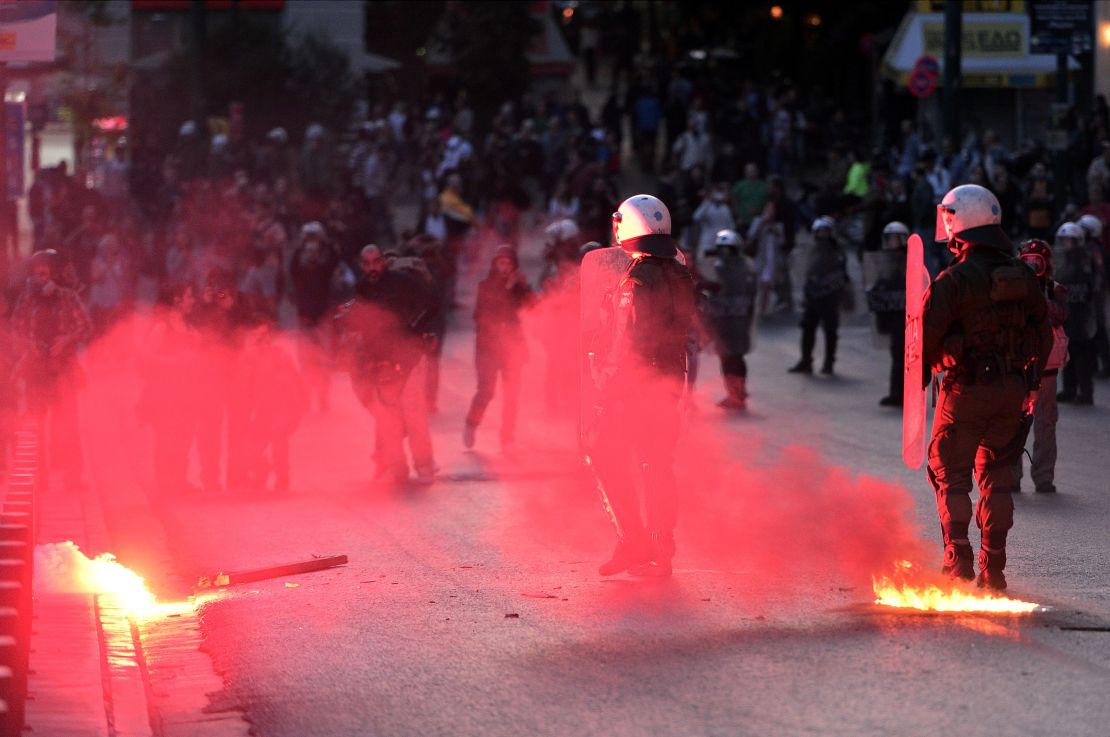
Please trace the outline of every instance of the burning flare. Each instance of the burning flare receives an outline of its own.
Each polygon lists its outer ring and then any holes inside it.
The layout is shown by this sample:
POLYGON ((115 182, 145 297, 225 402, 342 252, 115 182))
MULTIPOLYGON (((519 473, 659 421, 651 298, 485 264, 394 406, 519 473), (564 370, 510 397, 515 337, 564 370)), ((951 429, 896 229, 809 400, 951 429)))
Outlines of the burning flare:
POLYGON ((1031 613, 1039 608, 1038 604, 985 593, 972 593, 950 584, 943 588, 941 584, 925 580, 925 575, 908 561, 898 561, 895 565, 895 573, 891 576, 873 577, 873 589, 876 596, 875 603, 891 607, 940 612, 1031 613))
POLYGON ((60 543, 51 543, 36 546, 35 585, 37 589, 54 593, 79 593, 109 595, 116 605, 130 616, 145 618, 173 613, 193 608, 193 604, 188 602, 170 603, 159 603, 140 575, 119 563, 111 553, 103 553, 91 559, 84 555, 75 543, 68 541, 60 543))

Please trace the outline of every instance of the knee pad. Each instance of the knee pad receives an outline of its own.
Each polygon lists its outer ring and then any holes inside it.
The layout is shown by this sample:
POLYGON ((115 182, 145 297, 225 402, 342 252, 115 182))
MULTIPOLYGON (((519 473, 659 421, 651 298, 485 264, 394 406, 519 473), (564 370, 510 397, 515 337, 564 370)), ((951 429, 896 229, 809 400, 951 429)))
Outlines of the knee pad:
POLYGON ((1006 563, 1006 553, 1004 548, 996 549, 991 549, 984 545, 981 549, 978 558, 978 562, 980 570, 985 570, 989 569, 996 570, 1004 570, 1006 563))

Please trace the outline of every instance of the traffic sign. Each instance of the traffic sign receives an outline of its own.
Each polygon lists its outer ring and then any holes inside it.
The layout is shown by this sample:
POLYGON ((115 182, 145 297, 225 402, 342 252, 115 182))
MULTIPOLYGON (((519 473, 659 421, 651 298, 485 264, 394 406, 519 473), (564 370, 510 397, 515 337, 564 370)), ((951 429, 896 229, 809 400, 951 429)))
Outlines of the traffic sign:
POLYGON ((908 82, 909 91, 915 96, 919 98, 926 98, 933 94, 937 85, 937 76, 923 69, 916 69, 910 76, 908 82))
POLYGON ((916 60, 912 71, 924 70, 930 73, 935 77, 939 75, 940 69, 939 61, 934 57, 930 55, 923 55, 916 60))

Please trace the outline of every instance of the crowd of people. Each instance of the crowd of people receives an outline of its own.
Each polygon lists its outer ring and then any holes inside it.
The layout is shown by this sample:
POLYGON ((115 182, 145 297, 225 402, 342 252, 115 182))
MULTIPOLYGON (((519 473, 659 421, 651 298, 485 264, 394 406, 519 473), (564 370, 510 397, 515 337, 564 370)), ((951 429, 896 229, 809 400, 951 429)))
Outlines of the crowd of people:
MULTIPOLYGON (((383 103, 349 133, 309 124, 297 142, 280 126, 254 139, 184 121, 165 157, 156 189, 131 192, 125 138, 91 171, 69 172, 65 164, 37 171, 28 199, 35 255, 9 270, 2 327, 13 335, 2 369, 21 378, 28 408, 69 396, 81 344, 105 335, 135 312, 154 314, 153 350, 141 362, 150 384, 140 407, 158 435, 159 478, 167 493, 186 487, 184 459, 194 441, 201 457, 201 488, 260 487, 272 473, 274 489, 288 488, 288 439, 309 406, 328 408, 330 376, 338 366, 350 371, 357 396, 376 417, 378 474, 386 479, 407 479, 406 438, 416 479, 427 483, 437 471, 426 420, 438 407, 439 360, 463 279, 477 284, 477 389, 461 432, 471 447, 497 385, 503 393, 500 445, 511 450, 526 342, 521 323, 530 314, 548 327, 573 323, 577 315, 575 271, 584 250, 610 244, 613 211, 632 188, 655 192, 670 208, 675 239, 696 281, 701 303, 687 353, 694 382, 701 348, 712 344, 721 361, 726 410, 744 410, 748 397, 746 356, 758 319, 801 312, 801 357, 791 372, 812 373, 818 327, 824 335, 823 373, 834 372, 841 311, 853 308, 850 258, 861 260, 867 305, 891 347, 890 389, 881 404, 900 405, 902 388, 899 286, 906 236, 921 233, 934 276, 951 256, 933 243, 936 209, 946 191, 963 182, 984 184, 998 197, 1004 231, 1014 239, 1054 240, 1056 281, 1066 288, 1071 361, 1063 365, 1060 401, 1090 404, 1094 377, 1110 375, 1104 313, 1110 181, 1110 126, 1102 100, 1091 115, 1074 117, 1063 182, 1055 177, 1048 154, 1036 146, 1010 154, 990 130, 938 145, 907 120, 897 143, 861 151, 860 124, 829 100, 788 83, 741 82, 729 96, 681 73, 639 64, 591 109, 578 91, 523 95, 482 120, 463 90, 437 93, 423 104, 383 103), (529 237, 543 238, 543 270, 532 284, 520 269, 521 244, 529 237), (291 402, 267 407, 261 377, 280 383, 291 402), (297 335, 295 356, 273 338, 278 329, 297 335)), ((545 350, 545 398, 549 411, 569 411, 567 394, 577 375, 576 343, 556 328, 536 335, 545 350)), ((60 404, 60 461, 75 446, 76 408, 60 404)), ((18 399, 9 380, 0 399, 9 418, 18 399)))

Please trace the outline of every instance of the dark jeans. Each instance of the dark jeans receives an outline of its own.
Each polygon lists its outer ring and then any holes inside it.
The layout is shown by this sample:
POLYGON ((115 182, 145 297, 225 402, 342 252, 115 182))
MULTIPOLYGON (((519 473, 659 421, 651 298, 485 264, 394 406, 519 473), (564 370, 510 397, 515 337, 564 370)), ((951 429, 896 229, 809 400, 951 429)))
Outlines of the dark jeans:
POLYGON ((1060 372, 1062 380, 1062 387, 1061 394, 1068 399, 1077 397, 1084 398, 1093 398, 1093 380, 1095 368, 1095 353, 1093 340, 1085 340, 1070 340, 1068 346, 1070 359, 1060 372))
POLYGON ((495 394, 499 374, 503 391, 502 412, 500 435, 502 442, 510 442, 514 440, 519 396, 520 392, 521 362, 517 356, 500 351, 484 350, 480 346, 476 353, 476 365, 478 386, 465 421, 471 426, 478 426, 495 394))
POLYGON ((744 355, 724 355, 720 356, 721 372, 724 376, 734 376, 746 378, 747 374, 747 365, 744 355))
POLYGON ((822 327, 825 338, 825 366, 832 366, 835 361, 838 338, 839 318, 840 314, 839 295, 806 301, 800 325, 802 330, 801 343, 801 356, 803 363, 811 364, 816 341, 816 334, 818 326, 822 327))

